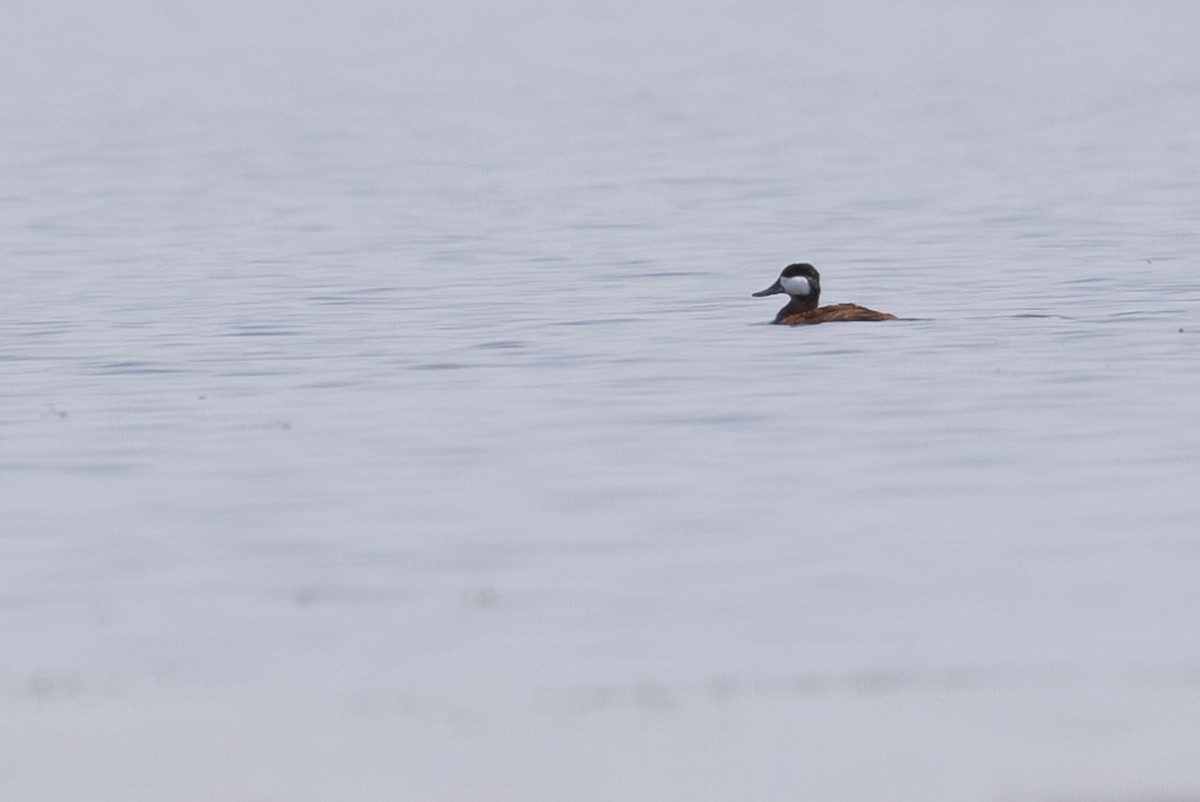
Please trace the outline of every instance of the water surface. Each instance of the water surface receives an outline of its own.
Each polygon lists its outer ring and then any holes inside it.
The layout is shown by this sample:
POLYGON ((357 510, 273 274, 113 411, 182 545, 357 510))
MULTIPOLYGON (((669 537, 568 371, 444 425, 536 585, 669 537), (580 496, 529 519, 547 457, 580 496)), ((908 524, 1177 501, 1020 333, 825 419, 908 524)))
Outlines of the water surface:
POLYGON ((0 262, 0 612, 3 787, 13 798, 165 799, 1132 799, 1200 797, 1198 461, 1200 130, 1199 11, 1181 2, 1135 11, 1119 2, 970 10, 930 1, 893 10, 866 4, 389 4, 355 3, 18 6, 0 37, 0 262), (791 329, 768 326, 779 301, 749 298, 797 259, 818 264, 827 298, 896 312, 898 322, 791 329))

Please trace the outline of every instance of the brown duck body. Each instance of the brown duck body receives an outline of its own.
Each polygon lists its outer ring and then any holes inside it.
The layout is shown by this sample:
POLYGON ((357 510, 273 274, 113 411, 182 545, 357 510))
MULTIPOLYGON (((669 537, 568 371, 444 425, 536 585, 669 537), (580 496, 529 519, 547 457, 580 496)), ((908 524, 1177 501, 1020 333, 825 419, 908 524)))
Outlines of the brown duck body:
POLYGON ((780 325, 809 325, 827 322, 854 321, 871 321, 896 320, 896 316, 889 313, 880 312, 854 304, 835 304, 802 311, 792 311, 790 303, 780 311, 773 322, 780 325))
POLYGON ((785 293, 789 296, 789 303, 780 310, 773 323, 783 325, 809 325, 827 322, 854 321, 877 321, 897 319, 895 315, 880 312, 853 304, 841 304, 818 306, 821 289, 819 273, 810 263, 798 263, 787 266, 773 285, 762 291, 751 294, 756 297, 785 293))

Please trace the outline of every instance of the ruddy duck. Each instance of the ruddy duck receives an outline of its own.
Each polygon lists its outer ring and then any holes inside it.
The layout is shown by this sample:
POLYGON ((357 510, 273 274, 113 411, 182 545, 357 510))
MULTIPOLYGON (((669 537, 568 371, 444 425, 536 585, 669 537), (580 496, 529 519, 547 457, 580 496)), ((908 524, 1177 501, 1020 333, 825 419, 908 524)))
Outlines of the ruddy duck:
POLYGON ((773 285, 764 290, 752 294, 753 298, 782 293, 789 294, 791 301, 779 311, 773 323, 785 325, 801 325, 840 321, 876 321, 897 319, 895 315, 880 312, 852 304, 840 304, 818 307, 820 292, 820 279, 818 271, 810 264, 800 263, 787 266, 773 285))

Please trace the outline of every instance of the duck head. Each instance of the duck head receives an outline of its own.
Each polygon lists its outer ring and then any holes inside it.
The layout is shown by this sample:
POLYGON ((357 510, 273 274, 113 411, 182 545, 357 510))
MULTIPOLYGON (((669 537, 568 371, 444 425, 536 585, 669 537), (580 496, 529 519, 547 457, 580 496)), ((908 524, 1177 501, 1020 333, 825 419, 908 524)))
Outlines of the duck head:
POLYGON ((809 263, 795 263, 784 268, 777 280, 769 287, 761 291, 753 293, 752 297, 762 297, 783 293, 788 294, 792 299, 788 306, 793 312, 804 311, 818 307, 820 291, 820 279, 818 271, 809 263))

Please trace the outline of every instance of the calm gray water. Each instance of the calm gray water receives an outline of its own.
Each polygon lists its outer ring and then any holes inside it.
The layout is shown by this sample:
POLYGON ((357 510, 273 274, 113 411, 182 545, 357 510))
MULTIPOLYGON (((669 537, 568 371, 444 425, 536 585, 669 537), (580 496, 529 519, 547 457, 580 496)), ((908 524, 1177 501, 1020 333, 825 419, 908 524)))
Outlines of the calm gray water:
POLYGON ((950 3, 633 3, 115 2, 11 5, 0 38, 0 789, 7 800, 1128 800, 1200 798, 1200 138, 1200 7, 1193 3, 999 3, 975 12, 950 3), (852 301, 899 314, 898 323, 769 327, 780 299, 750 299, 789 261, 817 263, 828 302, 852 301))

